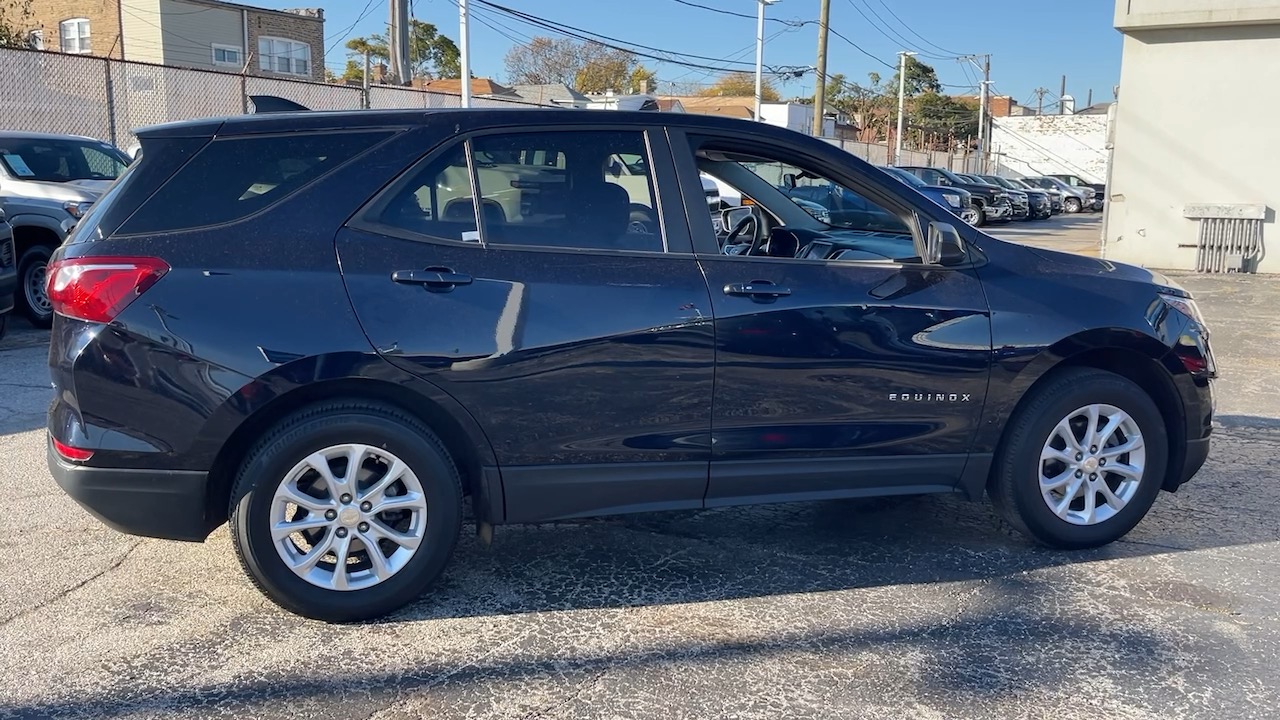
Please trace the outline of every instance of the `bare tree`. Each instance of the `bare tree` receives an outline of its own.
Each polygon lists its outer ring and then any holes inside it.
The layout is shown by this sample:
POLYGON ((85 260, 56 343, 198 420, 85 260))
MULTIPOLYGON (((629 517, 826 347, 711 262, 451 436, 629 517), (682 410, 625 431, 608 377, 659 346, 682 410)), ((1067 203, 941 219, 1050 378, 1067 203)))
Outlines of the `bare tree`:
POLYGON ((31 5, 31 0, 0 0, 0 47, 29 47, 26 25, 32 16, 31 5))
POLYGON ((507 81, 512 84, 548 84, 559 83, 573 87, 581 92, 596 93, 612 90, 620 92, 638 92, 644 80, 654 81, 653 73, 639 64, 635 54, 593 43, 539 36, 532 38, 528 44, 513 46, 505 58, 507 81))

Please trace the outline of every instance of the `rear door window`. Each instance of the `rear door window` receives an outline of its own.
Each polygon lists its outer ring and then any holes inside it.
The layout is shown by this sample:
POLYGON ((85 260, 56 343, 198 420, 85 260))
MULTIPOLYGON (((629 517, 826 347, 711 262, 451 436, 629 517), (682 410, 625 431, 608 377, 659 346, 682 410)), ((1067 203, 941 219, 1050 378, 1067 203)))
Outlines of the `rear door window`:
POLYGON ((389 131, 322 133, 234 137, 212 141, 179 171, 124 224, 120 234, 152 233, 211 226, 240 220, 273 205, 389 136, 389 131))

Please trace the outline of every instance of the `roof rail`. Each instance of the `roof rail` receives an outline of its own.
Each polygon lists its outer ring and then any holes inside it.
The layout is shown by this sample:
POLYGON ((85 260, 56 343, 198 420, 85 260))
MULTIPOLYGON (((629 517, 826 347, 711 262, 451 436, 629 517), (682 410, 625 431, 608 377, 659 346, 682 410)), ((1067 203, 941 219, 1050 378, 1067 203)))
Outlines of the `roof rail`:
POLYGON ((249 99, 253 102, 254 110, 254 114, 288 112, 305 111, 309 111, 310 109, 293 101, 275 96, 263 95, 251 95, 249 99))

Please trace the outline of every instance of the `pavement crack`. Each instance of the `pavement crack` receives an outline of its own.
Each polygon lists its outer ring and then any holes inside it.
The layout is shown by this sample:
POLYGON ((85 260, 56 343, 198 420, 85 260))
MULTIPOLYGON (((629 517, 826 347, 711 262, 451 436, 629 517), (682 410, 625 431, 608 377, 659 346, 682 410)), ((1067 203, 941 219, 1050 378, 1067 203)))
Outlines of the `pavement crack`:
POLYGON ((124 553, 109 565, 98 572, 93 574, 58 594, 38 604, 32 606, 15 615, 0 622, 0 628, 3 628, 14 622, 38 611, 58 600, 84 587, 93 581, 120 567, 123 563, 143 541, 139 540, 129 546, 124 553))
POLYGON ((602 667, 595 671, 591 677, 578 684, 576 689, 563 698, 542 708, 534 710, 522 716, 521 720, 533 720, 546 717, 550 713, 560 708, 565 708, 589 691, 596 687, 608 672, 608 667, 602 667))

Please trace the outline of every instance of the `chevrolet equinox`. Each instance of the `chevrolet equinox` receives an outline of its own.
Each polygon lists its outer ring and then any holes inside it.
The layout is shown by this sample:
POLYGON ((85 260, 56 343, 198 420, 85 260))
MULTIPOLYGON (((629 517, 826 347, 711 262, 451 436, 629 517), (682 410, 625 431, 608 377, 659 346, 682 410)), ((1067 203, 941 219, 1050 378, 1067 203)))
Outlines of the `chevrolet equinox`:
POLYGON ((486 538, 495 525, 625 513, 883 495, 958 493, 974 501, 988 495, 1007 522, 1041 543, 1068 549, 1108 544, 1134 528, 1162 490, 1174 491, 1201 467, 1208 453, 1215 368, 1204 323, 1190 295, 1167 278, 1137 267, 1002 242, 974 229, 909 186, 819 140, 767 125, 706 116, 571 110, 486 110, 299 112, 192 121, 140 130, 142 157, 97 201, 51 260, 46 291, 56 313, 49 360, 56 393, 48 418, 50 472, 65 492, 114 529, 143 536, 200 542, 226 522, 244 570, 264 593, 287 610, 332 622, 380 616, 416 599, 440 576, 455 547, 466 503, 486 538), (751 201, 711 217, 701 174, 733 187, 751 201), (797 202, 805 186, 841 199, 822 220, 797 202))

